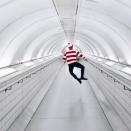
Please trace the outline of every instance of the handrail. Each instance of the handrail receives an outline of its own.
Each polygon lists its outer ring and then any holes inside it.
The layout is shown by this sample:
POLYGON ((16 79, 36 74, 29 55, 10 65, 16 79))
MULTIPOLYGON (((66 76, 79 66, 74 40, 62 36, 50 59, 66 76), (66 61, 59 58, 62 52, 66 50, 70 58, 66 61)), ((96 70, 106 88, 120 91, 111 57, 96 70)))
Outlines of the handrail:
MULTIPOLYGON (((124 90, 126 90, 131 91, 131 87, 127 84, 115 76, 108 71, 112 71, 104 67, 100 64, 91 60, 88 58, 88 63, 89 63, 99 70, 102 72, 100 73, 104 73, 108 76, 106 77, 110 77, 115 81, 113 82, 117 82, 121 84, 122 86, 123 84, 124 90)), ((121 77, 122 77, 128 81, 130 80, 118 74, 113 71, 112 70, 113 73, 120 76, 121 77)))
POLYGON ((105 58, 93 55, 88 55, 96 58, 98 58, 109 61, 123 65, 130 67, 131 65, 129 64, 124 63, 119 61, 112 60, 108 58, 105 58))
POLYGON ((18 83, 18 84, 23 82, 24 80, 25 79, 32 78, 30 77, 36 74, 42 70, 47 66, 56 61, 59 57, 57 57, 55 58, 50 60, 45 62, 46 63, 42 63, 38 65, 35 67, 31 68, 28 70, 17 75, 13 77, 6 81, 10 81, 13 80, 11 81, 13 82, 9 82, 9 83, 5 81, 1 83, 0 82, 0 86, 2 83, 2 87, 0 89, 0 93, 3 92, 8 92, 6 91, 11 90, 14 85, 18 83), (4 82, 5 84, 6 85, 3 84, 4 82), (11 79, 16 79, 14 80, 11 79))
POLYGON ((25 61, 20 61, 17 63, 11 64, 6 66, 0 67, 0 69, 2 69, 14 66, 22 64, 29 62, 30 62, 41 59, 46 58, 53 56, 54 55, 48 55, 50 56, 45 56, 37 58, 33 58, 29 60, 25 61))

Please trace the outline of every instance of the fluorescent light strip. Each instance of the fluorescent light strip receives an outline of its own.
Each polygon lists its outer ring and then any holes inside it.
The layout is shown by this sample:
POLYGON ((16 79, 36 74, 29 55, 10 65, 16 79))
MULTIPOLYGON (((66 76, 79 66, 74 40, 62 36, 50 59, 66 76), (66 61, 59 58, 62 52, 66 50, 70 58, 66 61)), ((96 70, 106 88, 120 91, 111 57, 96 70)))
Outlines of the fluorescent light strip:
POLYGON ((39 62, 43 62, 43 59, 38 59, 39 62))
POLYGON ((131 74, 131 67, 126 67, 121 70, 126 73, 131 74))
POLYGON ((96 60, 101 61, 103 60, 99 58, 96 60))
POLYGON ((110 66, 114 65, 115 63, 111 61, 107 61, 109 62, 104 63, 110 66))
POLYGON ((23 66, 28 66, 26 67, 31 66, 35 63, 31 62, 27 62, 23 64, 25 65, 23 66))
POLYGON ((4 69, 0 69, 0 77, 2 77, 10 74, 16 71, 14 68, 6 68, 4 69))

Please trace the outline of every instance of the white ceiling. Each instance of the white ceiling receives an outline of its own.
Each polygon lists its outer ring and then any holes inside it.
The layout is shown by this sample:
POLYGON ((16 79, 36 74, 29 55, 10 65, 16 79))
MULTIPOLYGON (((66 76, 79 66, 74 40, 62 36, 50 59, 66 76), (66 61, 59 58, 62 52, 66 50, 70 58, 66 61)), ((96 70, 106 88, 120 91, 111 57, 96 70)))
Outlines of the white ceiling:
POLYGON ((54 5, 55 3, 56 10, 58 13, 60 20, 60 22, 64 30, 66 37, 66 38, 68 42, 72 42, 74 41, 74 37, 76 22, 76 15, 78 4, 78 0, 54 0, 54 5))

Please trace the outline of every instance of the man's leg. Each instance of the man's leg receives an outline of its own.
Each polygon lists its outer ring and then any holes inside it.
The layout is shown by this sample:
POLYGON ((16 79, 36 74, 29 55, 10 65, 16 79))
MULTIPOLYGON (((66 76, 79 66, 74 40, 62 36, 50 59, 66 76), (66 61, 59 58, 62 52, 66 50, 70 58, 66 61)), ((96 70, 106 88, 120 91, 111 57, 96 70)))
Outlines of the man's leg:
POLYGON ((73 70, 75 66, 74 62, 73 64, 69 64, 68 67, 69 65, 69 71, 72 76, 77 80, 78 80, 79 83, 81 83, 81 80, 74 74, 73 70))
POLYGON ((86 80, 88 79, 84 77, 84 73, 85 67, 81 64, 77 62, 75 63, 75 67, 77 67, 81 69, 81 79, 86 80))

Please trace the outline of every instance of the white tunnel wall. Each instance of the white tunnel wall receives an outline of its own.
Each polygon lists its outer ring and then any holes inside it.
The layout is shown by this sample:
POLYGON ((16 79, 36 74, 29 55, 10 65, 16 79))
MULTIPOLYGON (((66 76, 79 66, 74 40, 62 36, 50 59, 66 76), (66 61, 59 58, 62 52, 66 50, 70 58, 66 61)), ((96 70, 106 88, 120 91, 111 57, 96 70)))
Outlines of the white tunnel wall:
MULTIPOLYGON (((48 56, 46 55, 52 55, 49 53, 51 49, 55 46, 58 46, 59 50, 56 51, 59 52, 61 55, 61 51, 63 48, 62 43, 64 43, 65 38, 63 34, 61 33, 57 33, 59 34, 55 34, 54 36, 51 36, 52 39, 49 38, 45 43, 46 44, 42 47, 44 47, 42 51, 42 55, 48 56)), ((55 51, 53 51, 52 54, 55 54, 53 52, 55 51)))
MULTIPOLYGON (((91 34, 87 35, 89 34, 85 34, 87 33, 83 31, 85 30, 81 31, 81 33, 77 34, 79 39, 82 40, 86 41, 85 42, 83 42, 87 44, 87 42, 89 46, 90 44, 90 49, 92 45, 93 53, 93 54, 99 56, 104 56, 102 57, 106 56, 107 51, 106 54, 104 48, 103 50, 101 49, 105 47, 102 46, 100 41, 97 40, 96 42, 96 40, 92 38, 93 37, 89 35, 91 34)), ((95 33, 93 36, 96 35, 95 33)), ((105 43, 104 39, 103 42, 105 43)))
MULTIPOLYGON (((0 3, 0 14, 1 19, 0 24, 0 67, 9 66, 7 65, 18 63, 22 61, 32 60, 31 59, 54 54, 60 54, 62 49, 64 47, 66 39, 63 28, 61 24, 61 20, 56 9, 52 0, 17 0, 2 0, 0 3)), ((77 15, 76 21, 75 38, 74 42, 85 52, 96 56, 110 59, 128 64, 131 64, 131 58, 130 60, 131 52, 131 43, 130 45, 131 37, 131 13, 130 15, 131 7, 131 2, 128 0, 80 0, 77 15)))
POLYGON ((44 0, 44 2, 41 0, 37 1, 33 0, 35 1, 30 0, 30 1, 21 0, 19 1, 10 1, 9 3, 5 4, 1 7, 2 12, 2 14, 6 7, 6 13, 3 19, 7 22, 4 23, 2 20, 0 23, 1 27, 0 40, 0 61, 1 59, 0 67, 8 66, 8 65, 17 63, 21 61, 25 61, 29 60, 33 58, 42 57, 41 55, 45 55, 41 49, 41 47, 44 51, 43 45, 46 44, 47 39, 52 39, 52 36, 56 37, 58 33, 62 35, 61 36, 64 40, 64 34, 61 26, 59 22, 59 19, 54 8, 52 1, 48 1, 44 0), (19 8, 19 12, 16 12, 18 9, 19 8), (40 49, 42 53, 39 53, 40 49))
MULTIPOLYGON (((79 32, 83 32, 82 33, 87 35, 91 37, 90 38, 94 39, 95 41, 96 46, 100 46, 97 48, 101 48, 101 52, 102 50, 102 48, 100 47, 103 47, 107 54, 110 59, 116 60, 117 57, 115 56, 119 56, 121 60, 121 61, 125 62, 124 60, 130 56, 130 53, 125 54, 124 51, 129 52, 130 49, 126 45, 126 41, 125 41, 117 34, 110 29, 102 26, 106 26, 104 24, 100 24, 95 21, 95 22, 91 20, 89 22, 89 18, 88 20, 86 20, 82 23, 80 23, 82 24, 78 26, 81 27, 83 26, 84 29, 80 28, 79 30, 78 28, 79 32), (89 24, 84 24, 84 23, 88 23, 89 24), (98 44, 101 44, 101 46, 100 45, 98 44), (123 50, 124 49, 126 50, 123 50)), ((81 19, 82 21, 82 18, 81 19)))
MULTIPOLYGON (((51 36, 52 39, 49 38, 45 40, 45 41, 43 41, 44 44, 42 45, 41 49, 39 50, 39 52, 38 52, 38 57, 44 56, 43 55, 47 56, 48 54, 47 52, 49 52, 47 50, 48 45, 50 47, 52 44, 54 44, 54 40, 58 40, 59 38, 61 38, 61 33, 55 34, 55 36, 51 36), (55 37, 55 38, 54 37, 55 37), (50 45, 50 46, 49 45, 50 45)), ((59 40, 59 44, 61 44, 60 40, 59 40)), ((63 39, 63 38, 62 38, 63 39)))
POLYGON ((77 32, 76 39, 84 39, 77 33, 79 33, 83 34, 87 36, 87 38, 89 37, 94 40, 94 44, 96 48, 100 48, 101 52, 93 54, 99 56, 103 55, 108 58, 114 60, 130 64, 131 62, 130 58, 131 54, 130 49, 131 51, 131 45, 130 43, 131 39, 130 35, 131 31, 130 28, 131 24, 129 22, 131 17, 130 13, 131 9, 128 4, 131 2, 122 0, 118 1, 114 0, 96 0, 92 1, 88 0, 83 0, 81 3, 81 7, 79 10, 79 14, 77 22, 77 32))

